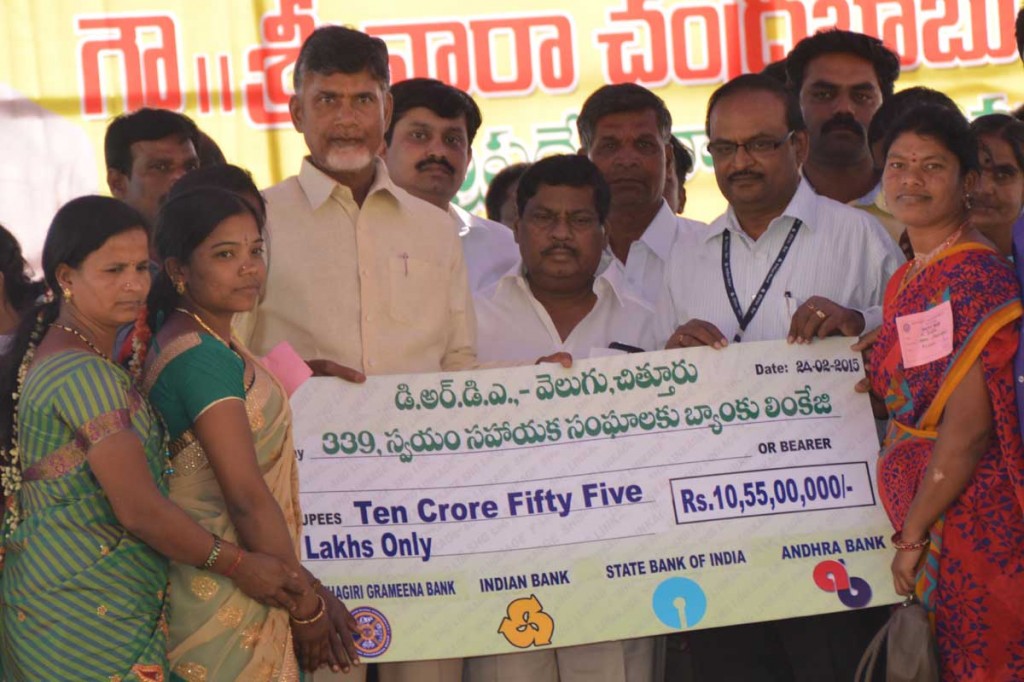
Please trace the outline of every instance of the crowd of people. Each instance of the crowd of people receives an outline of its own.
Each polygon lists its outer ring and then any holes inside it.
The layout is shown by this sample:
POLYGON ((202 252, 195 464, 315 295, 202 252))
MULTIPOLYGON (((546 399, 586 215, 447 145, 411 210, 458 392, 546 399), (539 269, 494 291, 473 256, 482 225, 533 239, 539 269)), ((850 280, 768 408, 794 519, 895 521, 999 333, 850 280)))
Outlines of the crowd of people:
MULTIPOLYGON (((708 225, 683 216, 692 157, 672 134, 672 115, 658 95, 636 84, 607 84, 585 98, 577 119, 581 151, 506 168, 490 183, 484 220, 452 203, 468 169, 482 112, 468 94, 436 80, 416 78, 391 85, 386 44, 354 29, 325 25, 308 36, 295 63, 291 117, 308 150, 294 175, 263 191, 178 112, 144 109, 118 116, 104 140, 110 197, 82 196, 59 209, 45 238, 41 283, 30 278, 16 240, 0 229, 0 436, 4 507, 0 580, 0 677, 7 680, 295 680, 316 670, 317 678, 364 679, 348 610, 298 559, 301 515, 287 391, 258 358, 287 341, 316 374, 361 384, 367 376, 573 360, 603 354, 781 340, 799 344, 834 335, 854 337, 871 370, 861 385, 887 426, 878 461, 878 492, 893 525, 893 586, 898 595, 916 595, 932 618, 944 680, 1024 680, 1024 351, 1019 351, 1022 309, 1013 246, 1024 247, 1024 153, 1024 123, 1005 113, 968 121, 948 96, 921 86, 895 93, 900 59, 876 38, 833 29, 801 40, 783 63, 732 79, 713 92, 706 110, 707 151, 728 210, 708 225), (900 322, 919 313, 938 320, 948 337, 924 350, 900 322)), ((879 608, 692 632, 687 640, 695 680, 846 680, 890 609, 879 608)), ((663 679, 665 638, 639 639, 494 656, 379 664, 383 682, 629 681, 663 679)))

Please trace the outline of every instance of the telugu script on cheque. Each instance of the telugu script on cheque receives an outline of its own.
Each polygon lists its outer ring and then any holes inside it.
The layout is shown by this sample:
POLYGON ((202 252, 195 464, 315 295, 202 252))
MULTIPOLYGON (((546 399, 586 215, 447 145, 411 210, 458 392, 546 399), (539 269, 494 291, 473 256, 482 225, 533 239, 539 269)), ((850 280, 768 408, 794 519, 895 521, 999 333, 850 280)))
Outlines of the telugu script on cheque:
POLYGON ((876 433, 867 398, 852 389, 865 370, 846 338, 802 346, 773 342, 617 356, 578 362, 570 369, 546 365, 450 373, 371 377, 361 386, 323 377, 307 381, 292 398, 304 522, 300 544, 303 562, 351 608, 361 627, 357 643, 366 658, 391 661, 506 653, 792 617, 893 603, 887 521, 878 501, 875 483, 876 433))

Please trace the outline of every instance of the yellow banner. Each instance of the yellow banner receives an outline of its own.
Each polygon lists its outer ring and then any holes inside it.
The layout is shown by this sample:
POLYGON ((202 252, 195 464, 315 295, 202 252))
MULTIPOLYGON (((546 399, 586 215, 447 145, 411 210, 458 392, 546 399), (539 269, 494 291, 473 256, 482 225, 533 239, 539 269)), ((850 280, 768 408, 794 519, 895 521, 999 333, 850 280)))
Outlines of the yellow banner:
POLYGON ((586 96, 603 83, 632 81, 649 87, 665 99, 674 116, 674 132, 698 154, 695 170, 688 184, 687 216, 709 221, 724 209, 704 147, 703 123, 707 98, 719 83, 783 57, 799 39, 834 25, 878 36, 899 52, 905 71, 897 86, 926 85, 949 93, 970 116, 1011 108, 1021 99, 1022 73, 1013 36, 1017 0, 613 0, 567 2, 556 8, 542 0, 513 0, 500 6, 441 0, 426 4, 402 0, 386 3, 329 3, 312 0, 262 0, 214 3, 185 0, 0 0, 0 150, 0 218, 21 237, 31 258, 38 252, 47 220, 13 219, 12 203, 30 203, 47 215, 72 194, 101 189, 105 172, 101 145, 107 121, 116 114, 143 106, 165 107, 187 113, 219 143, 230 161, 250 169, 262 187, 295 173, 306 150, 301 137, 292 130, 287 111, 292 65, 303 40, 321 22, 350 24, 382 38, 390 45, 393 81, 415 76, 437 77, 472 93, 484 113, 484 124, 474 144, 474 163, 456 200, 471 210, 482 212, 482 198, 491 177, 507 164, 577 149, 574 118, 586 96))

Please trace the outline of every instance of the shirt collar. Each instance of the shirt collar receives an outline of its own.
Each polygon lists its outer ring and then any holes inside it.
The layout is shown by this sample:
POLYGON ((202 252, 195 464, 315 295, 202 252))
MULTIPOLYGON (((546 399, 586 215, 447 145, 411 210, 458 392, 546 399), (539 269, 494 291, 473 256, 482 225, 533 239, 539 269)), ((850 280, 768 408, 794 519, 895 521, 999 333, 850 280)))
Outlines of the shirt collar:
POLYGON ((473 220, 474 216, 456 204, 450 202, 448 212, 449 216, 456 222, 456 227, 459 228, 459 237, 464 236, 468 234, 473 224, 473 220))
POLYGON ((881 182, 879 182, 867 193, 863 196, 850 202, 850 205, 856 207, 868 207, 873 205, 877 205, 881 192, 881 182))
POLYGON ((676 216, 663 198, 661 207, 652 221, 641 236, 640 240, 649 247, 651 251, 663 261, 667 261, 673 246, 678 228, 676 216))
MULTIPOLYGON (((319 169, 312 162, 308 154, 303 160, 298 179, 300 185, 312 209, 317 209, 321 206, 335 193, 344 198, 352 199, 352 193, 350 188, 341 184, 319 169)), ((385 163, 378 157, 374 157, 374 179, 367 194, 368 197, 379 191, 385 191, 396 197, 395 186, 388 173, 385 163)))
MULTIPOLYGON (((773 219, 768 228, 781 219, 801 220, 805 227, 813 228, 816 221, 816 204, 819 197, 805 178, 801 177, 799 184, 789 203, 780 215, 773 219)), ((731 204, 726 212, 713 221, 704 237, 705 243, 720 235, 727 229, 736 234, 745 234, 740 226, 731 204)))
MULTIPOLYGON (((621 269, 609 268, 604 272, 596 275, 592 289, 600 300, 609 295, 613 296, 617 305, 623 306, 626 298, 634 300, 628 293, 621 269)), ((520 262, 510 269, 493 284, 486 288, 481 294, 484 298, 493 299, 510 289, 514 290, 518 288, 523 294, 532 298, 533 294, 525 277, 524 265, 520 262)))

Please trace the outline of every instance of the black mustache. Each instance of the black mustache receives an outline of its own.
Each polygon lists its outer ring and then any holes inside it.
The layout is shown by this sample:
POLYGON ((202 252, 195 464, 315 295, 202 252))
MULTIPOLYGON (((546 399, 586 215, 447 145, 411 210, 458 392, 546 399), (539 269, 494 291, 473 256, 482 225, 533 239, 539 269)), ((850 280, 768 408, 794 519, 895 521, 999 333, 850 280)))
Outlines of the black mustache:
POLYGON ((446 169, 449 173, 454 174, 455 170, 451 163, 447 161, 447 159, 440 157, 430 156, 416 164, 416 170, 421 171, 432 165, 437 165, 446 169))
POLYGON ((847 114, 839 114, 822 125, 822 134, 827 134, 836 130, 845 129, 853 132, 863 137, 865 133, 863 126, 851 115, 847 114))
POLYGON ((567 244, 556 244, 543 250, 541 254, 545 256, 548 255, 556 250, 563 250, 568 251, 575 255, 579 252, 577 249, 567 244))
POLYGON ((763 179, 763 174, 750 171, 740 171, 735 173, 731 174, 727 177, 728 181, 732 182, 737 180, 746 178, 757 179, 763 179))

